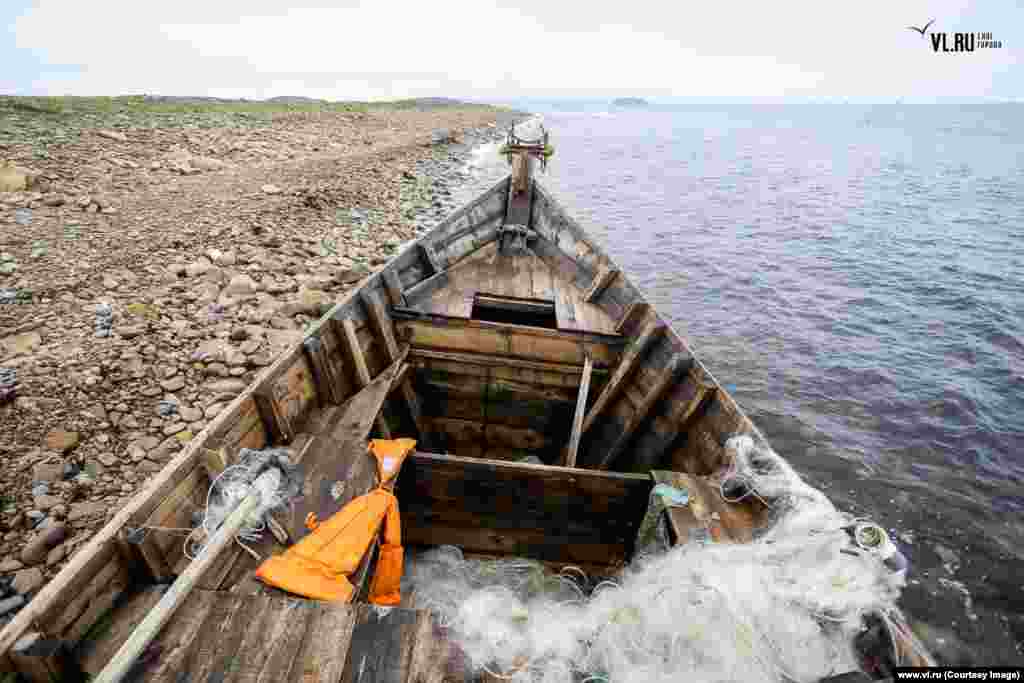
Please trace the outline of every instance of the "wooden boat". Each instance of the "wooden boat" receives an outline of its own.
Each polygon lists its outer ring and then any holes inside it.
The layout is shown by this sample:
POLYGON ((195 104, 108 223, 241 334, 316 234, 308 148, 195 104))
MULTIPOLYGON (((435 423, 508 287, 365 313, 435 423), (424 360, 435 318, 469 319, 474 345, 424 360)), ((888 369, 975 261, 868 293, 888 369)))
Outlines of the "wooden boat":
MULTIPOLYGON (((28 681, 70 680, 100 671, 161 594, 160 588, 190 565, 174 528, 191 527, 211 481, 246 448, 287 447, 305 472, 304 495, 281 526, 293 540, 303 535, 307 512, 325 517, 375 485, 366 449, 367 436, 412 436, 419 450, 405 462, 397 487, 406 547, 457 545, 468 553, 523 556, 611 573, 629 561, 656 480, 688 488, 691 504, 668 511, 673 543, 686 543, 695 529, 720 542, 748 542, 767 521, 766 507, 755 497, 726 504, 717 486, 728 457, 725 441, 738 433, 764 439, 736 403, 619 269, 530 174, 536 150, 514 139, 506 151, 513 159, 513 173, 405 249, 334 306, 135 496, 0 633, 0 670, 19 672, 28 681)), ((400 608, 383 615, 364 604, 369 555, 354 582, 362 589, 354 605, 336 605, 288 597, 252 579, 257 560, 234 545, 203 575, 197 588, 163 630, 136 680, 463 681, 453 673, 452 650, 425 610, 400 608)), ((255 549, 262 558, 283 549, 273 534, 255 549)), ((914 644, 908 630, 897 638, 914 644)))

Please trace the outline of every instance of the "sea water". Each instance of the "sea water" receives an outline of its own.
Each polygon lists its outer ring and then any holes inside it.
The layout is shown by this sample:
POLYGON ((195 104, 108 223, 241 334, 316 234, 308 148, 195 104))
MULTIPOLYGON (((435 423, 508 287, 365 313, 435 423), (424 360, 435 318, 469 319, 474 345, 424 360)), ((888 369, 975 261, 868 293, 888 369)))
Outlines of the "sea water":
MULTIPOLYGON (((602 102, 513 102, 540 115, 556 149, 548 170, 538 177, 627 274, 745 409, 779 453, 842 508, 880 522, 913 565, 902 603, 929 645, 950 659, 988 664, 1024 661, 1024 348, 1024 105, 655 105, 646 109, 617 109, 602 102)), ((477 182, 461 191, 467 200, 509 170, 493 145, 472 159, 477 182)))

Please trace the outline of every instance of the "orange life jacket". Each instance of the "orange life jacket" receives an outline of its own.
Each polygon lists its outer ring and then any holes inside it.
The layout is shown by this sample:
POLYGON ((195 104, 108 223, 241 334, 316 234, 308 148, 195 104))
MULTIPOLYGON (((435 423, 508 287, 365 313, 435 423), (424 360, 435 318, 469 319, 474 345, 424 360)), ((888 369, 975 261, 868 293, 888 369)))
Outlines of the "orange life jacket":
POLYGON ((415 448, 416 440, 404 438, 392 440, 370 440, 369 450, 376 458, 380 484, 376 490, 354 499, 324 522, 319 522, 312 513, 305 523, 313 531, 280 555, 269 558, 257 569, 256 576, 265 582, 292 593, 319 600, 351 602, 355 590, 348 578, 356 570, 383 524, 383 536, 376 568, 370 591, 370 603, 382 605, 397 605, 400 601, 400 586, 403 567, 403 549, 401 545, 401 528, 397 498, 388 489, 406 456, 415 448))

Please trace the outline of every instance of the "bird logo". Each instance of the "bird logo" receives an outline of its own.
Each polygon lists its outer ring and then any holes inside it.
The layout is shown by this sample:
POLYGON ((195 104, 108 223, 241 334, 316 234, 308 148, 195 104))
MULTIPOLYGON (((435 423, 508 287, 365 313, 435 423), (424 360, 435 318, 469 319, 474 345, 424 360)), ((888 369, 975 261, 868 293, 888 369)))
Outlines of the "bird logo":
POLYGON ((919 33, 924 37, 929 26, 936 20, 932 19, 921 28, 913 26, 905 27, 911 30, 913 30, 919 33))

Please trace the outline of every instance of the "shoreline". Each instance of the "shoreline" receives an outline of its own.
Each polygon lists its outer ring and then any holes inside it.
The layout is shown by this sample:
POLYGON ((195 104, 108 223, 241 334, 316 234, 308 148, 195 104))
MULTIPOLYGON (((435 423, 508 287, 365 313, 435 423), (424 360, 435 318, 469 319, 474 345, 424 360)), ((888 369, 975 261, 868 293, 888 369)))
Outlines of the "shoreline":
POLYGON ((0 161, 10 159, 37 179, 27 191, 0 193, 0 305, 0 355, 0 385, 15 389, 13 400, 0 399, 0 478, 8 484, 0 497, 0 627, 15 614, 119 508, 323 311, 398 250, 457 207, 459 189, 473 180, 467 164, 478 146, 502 140, 509 125, 527 114, 487 106, 445 107, 435 109, 356 112, 291 112, 257 126, 83 128, 70 140, 40 142, 28 126, 21 142, 0 141, 0 161))

